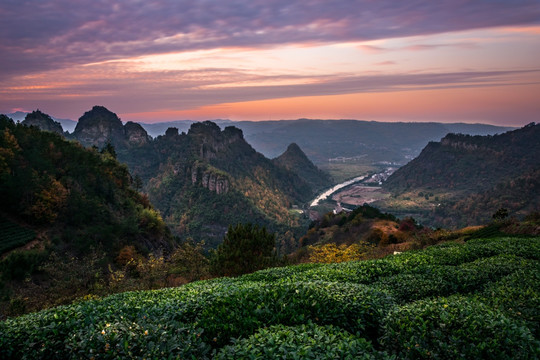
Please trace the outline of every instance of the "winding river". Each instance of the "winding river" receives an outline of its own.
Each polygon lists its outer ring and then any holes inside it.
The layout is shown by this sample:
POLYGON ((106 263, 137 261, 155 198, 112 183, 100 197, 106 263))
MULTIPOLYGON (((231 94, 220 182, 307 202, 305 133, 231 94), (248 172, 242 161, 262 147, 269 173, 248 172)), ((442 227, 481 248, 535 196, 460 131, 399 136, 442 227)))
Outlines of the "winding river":
POLYGON ((364 176, 359 176, 336 185, 333 187, 327 190, 318 196, 310 203, 310 207, 313 207, 318 205, 320 201, 327 199, 328 197, 337 191, 345 187, 357 182, 364 180, 366 177, 366 175, 362 175, 364 176))

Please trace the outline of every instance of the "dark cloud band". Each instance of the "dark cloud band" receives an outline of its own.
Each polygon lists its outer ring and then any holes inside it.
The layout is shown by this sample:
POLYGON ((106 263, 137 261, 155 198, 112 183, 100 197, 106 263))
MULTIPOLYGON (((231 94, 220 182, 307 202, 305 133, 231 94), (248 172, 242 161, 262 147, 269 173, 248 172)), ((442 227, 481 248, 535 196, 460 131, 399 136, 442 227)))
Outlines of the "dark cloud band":
POLYGON ((358 41, 426 34, 498 26, 534 24, 540 23, 540 0, 499 1, 475 0, 412 0, 404 1, 382 0, 375 1, 359 0, 343 0, 339 1, 311 0, 294 1, 288 0, 171 0, 121 1, 95 0, 91 1, 71 0, 3 0, 0 4, 0 80, 15 75, 131 56, 220 47, 273 45, 286 43, 358 41))

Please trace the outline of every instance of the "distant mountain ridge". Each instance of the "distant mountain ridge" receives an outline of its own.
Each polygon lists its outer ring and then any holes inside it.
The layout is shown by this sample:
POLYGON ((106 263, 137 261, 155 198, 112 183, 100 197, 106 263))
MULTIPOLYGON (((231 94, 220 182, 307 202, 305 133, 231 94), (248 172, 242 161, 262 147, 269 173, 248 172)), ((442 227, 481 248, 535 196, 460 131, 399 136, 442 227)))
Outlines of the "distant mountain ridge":
MULTIPOLYGON (((242 121, 220 120, 214 122, 221 126, 227 126, 232 125, 242 130, 247 141, 257 150, 269 158, 277 157, 292 143, 298 144, 311 161, 317 164, 322 164, 335 157, 354 157, 360 155, 367 155, 370 161, 394 161, 404 164, 419 154, 422 148, 430 141, 438 140, 450 133, 463 133, 473 135, 492 135, 514 129, 515 128, 481 124, 453 123, 426 123, 382 122, 358 120, 333 120, 299 119, 297 120, 260 121, 242 121)), ((187 130, 193 121, 185 120, 168 123, 141 124, 151 136, 157 136, 163 133, 167 125, 177 127, 180 132, 187 130)))
MULTIPOLYGON (((404 164, 418 155, 424 146, 430 141, 437 141, 449 133, 461 133, 473 135, 492 135, 515 129, 511 127, 497 126, 484 124, 446 123, 383 122, 359 120, 330 120, 308 119, 260 121, 234 121, 227 119, 211 120, 221 127, 234 126, 242 130, 245 138, 257 151, 269 158, 274 158, 282 154, 291 143, 297 143, 310 160, 318 165, 327 163, 331 158, 365 156, 367 162, 388 161, 404 164)), ((151 123, 139 123, 153 139, 164 134, 167 129, 173 127, 178 129, 179 133, 188 132, 191 125, 200 121, 188 120, 151 123)), ((52 118, 61 123, 65 131, 72 133, 78 123, 70 120, 52 118)), ((18 112, 7 116, 13 115, 22 119, 26 113, 18 112)))

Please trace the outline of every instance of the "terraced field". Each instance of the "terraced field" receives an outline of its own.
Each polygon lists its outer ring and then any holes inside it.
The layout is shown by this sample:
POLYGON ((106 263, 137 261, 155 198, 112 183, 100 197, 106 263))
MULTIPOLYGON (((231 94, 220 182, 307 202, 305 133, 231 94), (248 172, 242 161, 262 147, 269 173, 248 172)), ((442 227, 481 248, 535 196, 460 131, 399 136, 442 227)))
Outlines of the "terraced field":
POLYGON ((505 359, 534 359, 540 357, 540 238, 497 238, 468 241, 464 244, 449 243, 424 250, 400 254, 377 260, 324 265, 312 264, 264 270, 237 278, 222 278, 161 290, 124 293, 47 310, 0 322, 0 359, 85 359, 141 358, 152 359, 357 359, 505 359))
POLYGON ((24 245, 33 240, 36 236, 35 232, 30 229, 22 227, 19 225, 6 219, 0 217, 0 254, 24 245))

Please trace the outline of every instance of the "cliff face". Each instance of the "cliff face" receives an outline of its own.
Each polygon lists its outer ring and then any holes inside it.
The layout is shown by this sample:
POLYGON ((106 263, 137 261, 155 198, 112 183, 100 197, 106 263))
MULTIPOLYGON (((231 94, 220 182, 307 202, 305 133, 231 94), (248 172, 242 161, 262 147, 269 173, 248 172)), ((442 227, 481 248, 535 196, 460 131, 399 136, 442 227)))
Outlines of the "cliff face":
POLYGON ((44 131, 54 132, 59 134, 63 134, 63 129, 60 123, 53 120, 50 116, 46 114, 41 112, 40 110, 36 110, 31 113, 27 114, 25 118, 22 122, 23 125, 28 126, 35 126, 39 128, 44 131))

